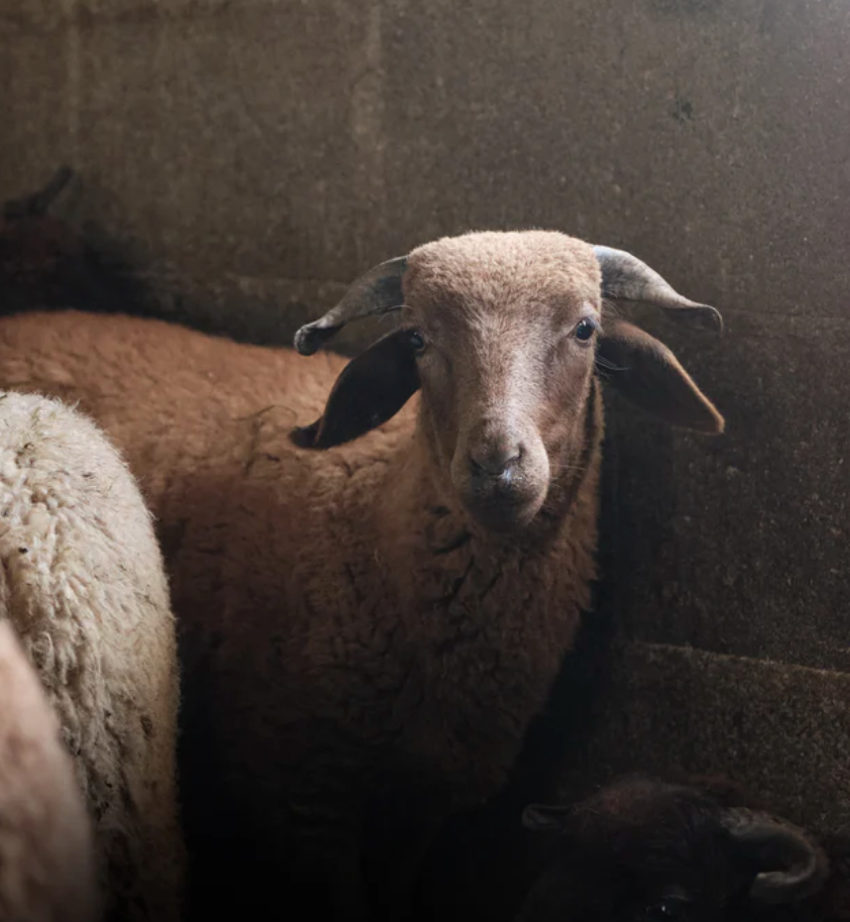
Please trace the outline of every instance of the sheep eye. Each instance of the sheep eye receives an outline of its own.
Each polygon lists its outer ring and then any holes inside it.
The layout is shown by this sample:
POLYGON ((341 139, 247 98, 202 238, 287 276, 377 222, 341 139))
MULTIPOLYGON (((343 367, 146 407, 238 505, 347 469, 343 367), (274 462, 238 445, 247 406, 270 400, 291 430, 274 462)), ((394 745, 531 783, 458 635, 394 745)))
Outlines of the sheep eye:
POLYGON ((590 342, 594 334, 598 329, 598 323, 591 318, 584 318, 577 325, 574 332, 575 337, 578 342, 585 344, 590 342))
POLYGON ((688 900, 682 897, 671 897, 663 898, 648 909, 644 917, 649 922, 667 922, 667 920, 682 920, 686 918, 690 904, 688 900))
POLYGON ((417 353, 421 354, 426 349, 426 342, 422 333, 417 330, 411 331, 409 340, 410 344, 417 353))

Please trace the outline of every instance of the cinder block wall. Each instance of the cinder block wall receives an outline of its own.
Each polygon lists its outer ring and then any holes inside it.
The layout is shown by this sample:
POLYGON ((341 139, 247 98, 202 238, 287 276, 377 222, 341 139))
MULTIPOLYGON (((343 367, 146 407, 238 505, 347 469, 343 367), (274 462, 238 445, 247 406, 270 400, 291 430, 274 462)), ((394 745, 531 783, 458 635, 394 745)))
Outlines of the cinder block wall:
MULTIPOLYGON (((62 0, 0 0, 0 198, 40 185, 65 160, 82 178, 63 206, 77 224, 130 257, 159 292, 159 312, 244 339, 287 343, 296 325, 331 304, 354 275, 431 237, 476 228, 548 227, 630 249, 690 296, 719 305, 727 324, 723 338, 684 335, 649 319, 728 416, 728 434, 714 441, 672 432, 611 401, 607 597, 618 628, 618 653, 602 722, 575 760, 582 786, 623 768, 731 771, 802 820, 834 827, 850 821, 850 617, 848 612, 850 272, 850 7, 845 0, 473 0, 62 0)), ((367 328, 348 331, 341 347, 354 349, 371 335, 367 328)))

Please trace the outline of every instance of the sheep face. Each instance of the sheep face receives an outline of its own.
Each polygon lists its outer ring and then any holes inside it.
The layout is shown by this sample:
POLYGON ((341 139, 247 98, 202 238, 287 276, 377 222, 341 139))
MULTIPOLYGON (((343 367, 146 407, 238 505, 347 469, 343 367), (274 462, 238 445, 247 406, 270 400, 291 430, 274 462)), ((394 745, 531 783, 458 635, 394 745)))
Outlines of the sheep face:
POLYGON ((678 318, 719 322, 715 309, 683 299, 656 273, 629 254, 589 244, 553 231, 475 233, 435 241, 379 266, 355 282, 342 302, 325 316, 297 331, 295 345, 302 354, 312 353, 348 321, 370 314, 401 310, 401 325, 351 362, 336 381, 321 419, 294 432, 294 441, 303 447, 328 448, 359 436, 392 417, 421 386, 421 421, 442 483, 485 531, 512 532, 527 526, 553 497, 567 496, 587 446, 591 397, 595 392, 594 373, 602 367, 609 381, 640 407, 674 424, 713 434, 722 431, 724 421, 666 347, 646 333, 603 310, 603 304, 612 299, 649 301, 678 318))
POLYGON ((806 899, 820 890, 830 869, 826 855, 800 829, 763 814, 725 806, 705 792, 646 779, 626 779, 616 782, 575 808, 532 806, 525 810, 524 823, 529 828, 557 833, 555 856, 530 892, 516 922, 553 922, 567 918, 576 922, 722 922, 756 919, 815 920, 806 899))
POLYGON ((527 525, 539 511, 553 482, 559 482, 563 472, 577 470, 585 443, 585 415, 593 374, 597 331, 601 328, 600 268, 591 246, 554 234, 493 234, 452 238, 421 247, 410 255, 404 282, 403 326, 412 335, 422 396, 423 420, 439 471, 473 518, 486 528, 502 532, 527 525))

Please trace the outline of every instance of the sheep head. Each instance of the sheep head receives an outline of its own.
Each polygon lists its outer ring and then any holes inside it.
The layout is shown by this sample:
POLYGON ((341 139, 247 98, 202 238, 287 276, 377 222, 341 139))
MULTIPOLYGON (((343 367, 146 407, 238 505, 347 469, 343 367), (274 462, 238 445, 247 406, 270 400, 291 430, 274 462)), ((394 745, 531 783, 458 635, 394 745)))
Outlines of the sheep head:
POLYGON ((647 301, 694 325, 721 328, 720 316, 714 308, 682 298, 653 270, 626 252, 594 246, 554 231, 472 233, 423 245, 403 257, 380 264, 354 283, 342 301, 322 318, 299 329, 294 343, 298 352, 309 356, 351 319, 400 310, 401 325, 348 364, 334 385, 322 418, 293 434, 298 445, 323 449, 354 439, 391 418, 421 387, 423 425, 444 478, 479 524, 497 532, 525 527, 541 509, 553 482, 579 464, 587 439, 586 425, 597 369, 637 405, 675 425, 715 435, 723 430, 723 419, 663 343, 611 313, 605 301, 647 301))
POLYGON ((519 914, 518 922, 552 922, 566 918, 579 922, 651 922, 674 919, 683 922, 731 922, 755 919, 815 920, 808 899, 821 891, 831 869, 826 854, 803 830, 770 815, 726 804, 708 790, 643 778, 621 778, 575 807, 530 805, 522 816, 527 829, 555 833, 553 859, 530 891, 519 914))

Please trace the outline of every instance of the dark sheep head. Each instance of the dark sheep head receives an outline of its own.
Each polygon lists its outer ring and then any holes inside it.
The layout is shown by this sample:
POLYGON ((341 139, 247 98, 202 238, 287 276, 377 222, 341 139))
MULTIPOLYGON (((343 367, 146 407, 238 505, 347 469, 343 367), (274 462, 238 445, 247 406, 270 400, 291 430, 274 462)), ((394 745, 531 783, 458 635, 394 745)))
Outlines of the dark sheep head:
POLYGON ((529 893, 516 922, 740 922, 760 919, 771 922, 826 922, 811 900, 820 893, 831 869, 825 851, 804 831, 769 814, 729 804, 709 790, 634 776, 614 782, 575 807, 532 805, 526 808, 522 820, 528 829, 554 833, 554 856, 529 893))
POLYGON ((3 313, 37 308, 63 308, 74 307, 86 310, 132 310, 137 304, 138 286, 124 268, 103 259, 68 222, 49 213, 51 207, 75 175, 69 167, 63 165, 42 190, 4 202, 0 224, 0 287, 3 313))
POLYGON ((421 423, 443 487, 457 498, 481 528, 505 532, 528 526, 552 494, 552 486, 580 466, 587 439, 597 369, 634 404, 672 424, 712 435, 723 431, 723 419, 664 344, 614 315, 606 301, 644 301, 691 325, 721 329, 718 311, 680 296, 655 272, 630 254, 592 245, 554 231, 472 233, 423 245, 406 256, 380 265, 355 282, 341 302, 326 315, 296 332, 295 347, 304 355, 312 354, 350 320, 401 309, 401 325, 351 362, 336 381, 321 419, 295 432, 294 441, 304 447, 325 449, 358 437, 392 417, 420 387, 422 391, 421 423))
POLYGON ((73 174, 69 167, 61 167, 44 188, 35 193, 4 202, 0 230, 0 276, 5 290, 13 283, 20 285, 28 284, 35 290, 40 283, 43 287, 56 276, 65 262, 78 260, 83 257, 83 247, 71 229, 62 221, 48 215, 49 208, 72 179, 73 174))

